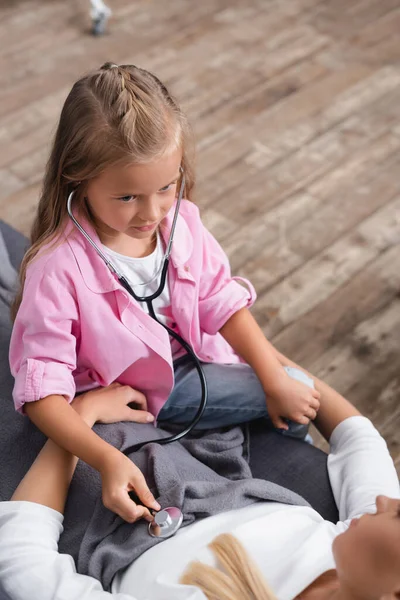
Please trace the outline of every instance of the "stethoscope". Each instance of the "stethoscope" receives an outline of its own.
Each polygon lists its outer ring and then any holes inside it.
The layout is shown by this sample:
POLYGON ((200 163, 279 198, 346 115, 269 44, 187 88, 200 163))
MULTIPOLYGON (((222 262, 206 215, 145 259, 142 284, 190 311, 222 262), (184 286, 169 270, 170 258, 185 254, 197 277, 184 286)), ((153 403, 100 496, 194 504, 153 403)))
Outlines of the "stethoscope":
MULTIPOLYGON (((127 455, 140 449, 147 444, 154 443, 164 445, 181 439, 191 432, 201 418, 206 406, 208 394, 205 373, 199 360, 191 347, 181 336, 157 319, 152 303, 162 293, 165 288, 170 257, 177 219, 179 214, 179 210, 185 187, 185 176, 181 167, 181 182, 169 238, 162 263, 159 272, 161 272, 160 283, 156 291, 147 297, 136 294, 129 282, 98 246, 73 215, 72 204, 76 189, 69 194, 67 202, 67 210, 70 218, 81 233, 91 245, 120 283, 137 302, 146 303, 149 315, 167 331, 186 351, 191 358, 198 373, 201 385, 201 399, 198 410, 191 423, 179 433, 165 438, 146 441, 132 445, 123 451, 127 455)), ((153 523, 149 523, 149 533, 152 537, 165 538, 170 537, 176 533, 182 523, 183 517, 181 510, 175 507, 169 507, 159 511, 150 511, 154 517, 153 523)), ((136 504, 141 504, 140 499, 133 493, 129 494, 136 504)))

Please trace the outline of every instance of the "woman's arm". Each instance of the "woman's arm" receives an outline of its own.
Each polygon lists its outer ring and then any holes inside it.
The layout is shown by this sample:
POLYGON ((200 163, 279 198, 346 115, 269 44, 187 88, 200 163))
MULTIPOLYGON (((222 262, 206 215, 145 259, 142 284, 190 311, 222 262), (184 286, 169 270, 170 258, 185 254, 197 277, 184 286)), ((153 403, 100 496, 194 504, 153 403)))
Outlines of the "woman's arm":
POLYGON ((55 444, 52 440, 48 440, 29 470, 20 483, 12 496, 11 501, 24 501, 31 502, 43 505, 61 513, 64 512, 65 503, 70 483, 75 470, 78 459, 55 444))
POLYGON ((353 518, 368 512, 376 513, 376 495, 386 495, 390 497, 400 497, 399 480, 385 441, 369 420, 361 416, 360 412, 347 400, 327 384, 314 376, 279 352, 275 350, 278 359, 282 365, 301 369, 314 380, 315 387, 321 394, 320 408, 315 423, 322 435, 330 442, 331 448, 328 458, 328 472, 339 513, 340 521, 348 522, 353 518))
POLYGON ((0 502, 0 598, 10 600, 52 600, 64 598, 70 600, 134 600, 133 596, 122 594, 111 594, 104 591, 100 582, 90 577, 76 573, 75 563, 70 555, 59 554, 57 544, 62 531, 62 517, 59 513, 33 502, 0 502))
MULTIPOLYGON (((29 470, 15 491, 11 499, 13 501, 26 501, 41 504, 57 511, 63 514, 69 486, 71 481, 78 461, 77 457, 60 447, 53 440, 48 440, 44 446, 29 470)), ((83 423, 92 428, 95 422, 95 418, 92 410, 87 410, 85 405, 80 402, 79 409, 79 413, 83 423)))
POLYGON ((279 360, 274 347, 266 338, 255 320, 247 308, 242 308, 232 315, 220 330, 221 334, 236 352, 240 356, 252 367, 261 383, 266 395, 266 402, 271 420, 275 427, 287 429, 287 424, 282 418, 287 418, 306 425, 314 418, 319 407, 319 392, 310 388, 301 382, 295 381, 288 376, 279 360))
POLYGON ((376 512, 376 499, 379 494, 394 498, 400 498, 399 479, 385 441, 371 422, 366 417, 356 416, 351 418, 346 418, 337 425, 330 438, 330 453, 328 457, 328 472, 334 495, 339 511, 340 521, 347 521, 362 514, 376 512))

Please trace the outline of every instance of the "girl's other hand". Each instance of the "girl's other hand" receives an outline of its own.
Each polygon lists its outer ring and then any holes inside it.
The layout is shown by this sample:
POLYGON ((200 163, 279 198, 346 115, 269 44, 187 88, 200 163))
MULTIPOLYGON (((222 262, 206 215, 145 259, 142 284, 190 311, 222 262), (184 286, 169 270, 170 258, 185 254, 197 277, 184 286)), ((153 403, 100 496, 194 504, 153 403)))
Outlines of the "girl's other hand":
POLYGON ((128 386, 116 382, 107 387, 99 388, 85 393, 76 397, 72 404, 73 408, 80 414, 82 418, 88 417, 93 423, 98 422, 108 424, 123 421, 127 421, 141 423, 150 423, 154 421, 154 416, 147 411, 147 404, 146 397, 140 392, 128 386), (129 404, 134 404, 135 408, 131 408, 129 404))
POLYGON ((158 511, 161 507, 155 500, 147 485, 143 475, 130 459, 119 451, 113 450, 105 456, 100 472, 102 479, 102 496, 105 507, 116 513, 127 522, 132 523, 141 518, 152 522, 153 518, 147 507, 152 508, 158 511), (140 499, 144 506, 138 505, 133 502, 129 496, 129 491, 134 491, 140 499))
POLYGON ((267 397, 267 407, 270 418, 274 426, 279 429, 288 429, 288 425, 284 419, 288 419, 301 424, 307 425, 316 418, 320 405, 320 393, 316 390, 301 382, 287 377, 284 383, 276 393, 272 396, 267 397))

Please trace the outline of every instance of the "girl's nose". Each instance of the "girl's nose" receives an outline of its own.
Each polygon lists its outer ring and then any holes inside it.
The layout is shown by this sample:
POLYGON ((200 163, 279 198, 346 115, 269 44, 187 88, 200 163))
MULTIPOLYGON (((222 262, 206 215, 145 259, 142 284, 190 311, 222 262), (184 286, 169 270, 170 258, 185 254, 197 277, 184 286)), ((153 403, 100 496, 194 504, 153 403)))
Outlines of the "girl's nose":
POLYGON ((157 199, 152 197, 148 197, 143 203, 139 214, 140 218, 143 222, 149 223, 153 223, 159 220, 159 214, 160 213, 158 204, 157 199))

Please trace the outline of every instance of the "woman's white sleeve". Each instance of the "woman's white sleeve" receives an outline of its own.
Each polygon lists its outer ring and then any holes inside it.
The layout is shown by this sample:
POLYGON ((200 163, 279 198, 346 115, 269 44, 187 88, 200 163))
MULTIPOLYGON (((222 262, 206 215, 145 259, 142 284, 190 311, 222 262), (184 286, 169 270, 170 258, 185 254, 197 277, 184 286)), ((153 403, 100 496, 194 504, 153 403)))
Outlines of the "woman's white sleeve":
POLYGON ((346 419, 335 428, 330 440, 331 450, 328 459, 328 470, 333 492, 339 511, 340 521, 345 521, 366 513, 376 513, 376 497, 381 494, 396 498, 400 498, 399 480, 385 441, 369 420, 364 417, 357 416, 346 419))
POLYGON ((61 514, 44 506, 28 502, 1 502, 0 508, 0 600, 135 600, 133 596, 122 594, 112 594, 104 591, 100 583, 92 577, 77 574, 72 556, 58 553, 58 540, 63 529, 62 524, 63 518, 61 514))

